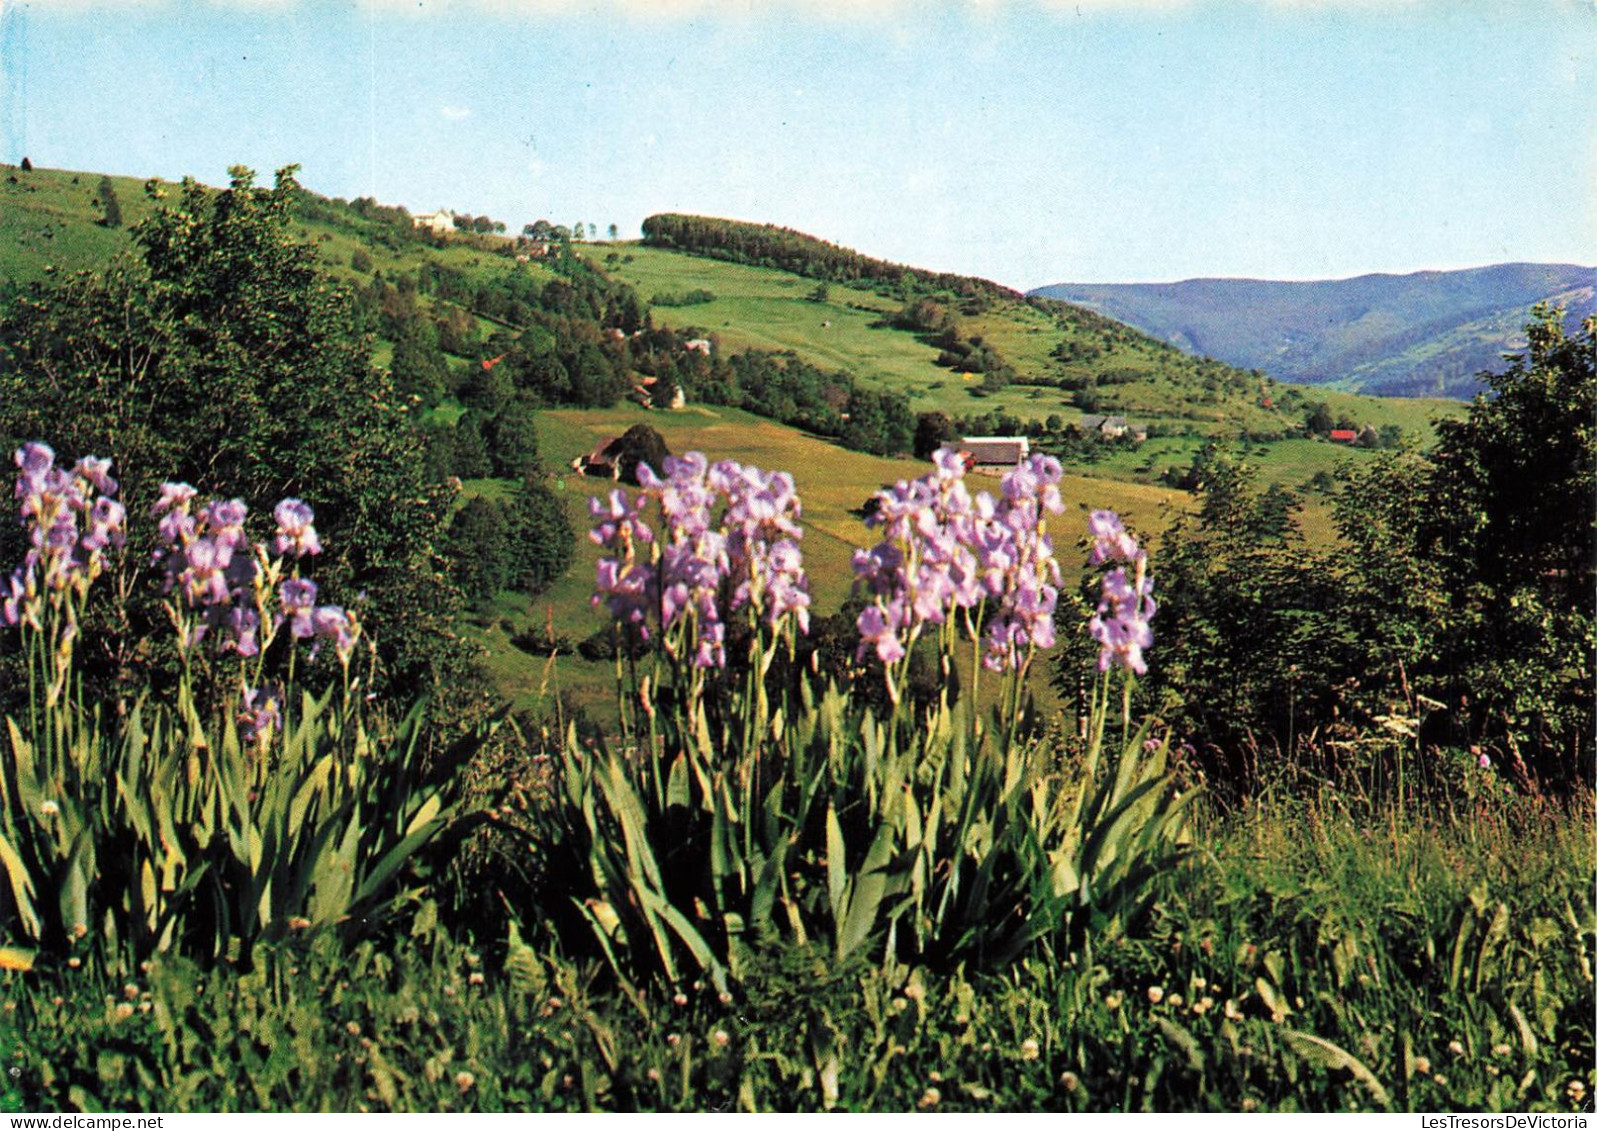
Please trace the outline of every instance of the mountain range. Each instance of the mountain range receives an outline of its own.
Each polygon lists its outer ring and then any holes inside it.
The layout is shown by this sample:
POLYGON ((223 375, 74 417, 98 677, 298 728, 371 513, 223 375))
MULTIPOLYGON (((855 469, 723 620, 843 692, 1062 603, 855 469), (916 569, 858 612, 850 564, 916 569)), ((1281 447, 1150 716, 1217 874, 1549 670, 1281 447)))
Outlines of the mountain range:
POLYGON ((1420 272, 1406 275, 1372 274, 1342 280, 1299 282, 1209 278, 1166 284, 1053 284, 1030 293, 1085 306, 1189 351, 1295 383, 1320 384, 1385 396, 1469 397, 1481 389, 1480 371, 1502 369, 1502 354, 1524 348, 1522 328, 1536 302, 1564 305, 1571 326, 1597 311, 1597 268, 1562 264, 1507 263, 1465 270, 1420 272))

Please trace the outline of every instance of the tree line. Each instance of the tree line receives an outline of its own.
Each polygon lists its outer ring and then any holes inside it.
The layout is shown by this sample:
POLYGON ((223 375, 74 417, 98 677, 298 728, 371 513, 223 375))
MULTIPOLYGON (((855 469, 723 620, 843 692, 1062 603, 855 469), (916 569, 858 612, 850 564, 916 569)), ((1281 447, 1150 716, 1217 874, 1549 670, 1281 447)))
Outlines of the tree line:
POLYGON ((809 278, 846 284, 865 283, 907 293, 947 292, 951 295, 990 300, 1021 300, 1021 293, 984 279, 917 269, 877 259, 784 227, 669 213, 650 216, 641 226, 645 244, 751 265, 776 268, 809 278))

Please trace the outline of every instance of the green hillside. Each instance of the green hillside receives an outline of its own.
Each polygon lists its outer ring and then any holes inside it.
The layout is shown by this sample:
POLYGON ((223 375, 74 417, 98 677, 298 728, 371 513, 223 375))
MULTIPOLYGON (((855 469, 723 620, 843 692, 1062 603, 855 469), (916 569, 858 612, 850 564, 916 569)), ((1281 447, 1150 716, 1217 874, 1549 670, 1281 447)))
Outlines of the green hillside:
POLYGON ((943 295, 958 339, 989 345, 1011 371, 1000 380, 937 363, 945 351, 928 334, 896 324, 907 303, 904 291, 866 281, 840 286, 779 269, 732 262, 682 251, 631 244, 616 247, 590 246, 580 250, 596 267, 629 284, 643 297, 698 295, 693 305, 653 305, 654 324, 713 338, 724 355, 746 350, 792 351, 817 367, 846 369, 867 386, 900 392, 916 413, 941 412, 953 419, 1008 416, 1014 422, 1065 429, 1089 412, 1123 414, 1160 436, 1283 439, 1302 431, 1309 406, 1325 403, 1331 418, 1363 428, 1397 427, 1417 443, 1429 443, 1433 416, 1460 412, 1456 402, 1388 399, 1286 385, 1203 358, 1192 357, 1116 322, 1063 303, 996 296, 962 303, 952 291, 943 295))
MULTIPOLYGON (((925 462, 843 450, 837 440, 864 448, 845 423, 865 392, 901 402, 907 415, 941 413, 961 432, 1026 432, 1067 463, 1066 497, 1073 505, 1116 508, 1155 536, 1191 498, 1176 485, 1210 440, 1232 440, 1260 469, 1261 478, 1299 493, 1307 531, 1328 538, 1327 473, 1375 453, 1306 435, 1305 417, 1319 403, 1326 421, 1428 441, 1433 404, 1298 389, 1204 358, 1193 357, 1102 316, 1055 301, 1025 298, 996 285, 892 267, 790 232, 781 235, 788 269, 639 244, 574 244, 528 262, 526 244, 493 235, 424 236, 403 210, 300 191, 295 232, 352 291, 377 336, 375 361, 393 367, 397 387, 418 402, 435 474, 464 480, 462 499, 511 500, 518 484, 517 413, 536 408, 536 455, 579 540, 575 560, 566 576, 537 598, 509 590, 478 598, 466 632, 487 647, 489 669, 498 687, 524 707, 563 690, 581 708, 603 709, 614 683, 610 664, 570 654, 601 622, 588 606, 595 552, 585 538, 588 499, 613 485, 562 471, 571 460, 638 423, 656 428, 674 452, 691 450, 794 472, 807 506, 806 550, 819 614, 835 612, 851 585, 850 555, 870 538, 856 511, 879 485, 924 472, 925 462), (1070 430, 1087 412, 1123 414, 1150 431, 1145 443, 1083 441, 1070 430), (688 407, 670 412, 617 402, 634 383, 655 374, 688 390, 688 407), (563 653, 551 667, 543 650, 511 643, 550 626, 563 653), (822 247, 856 277, 820 279, 812 248, 822 247), (791 379, 797 405, 757 383, 791 379), (751 414, 739 405, 764 407, 790 424, 751 414), (708 357, 687 344, 700 335, 712 341, 708 357)), ((87 172, 7 170, 0 192, 0 265, 10 286, 45 281, 53 274, 101 266, 132 244, 127 230, 153 208, 142 181, 110 177, 123 226, 104 226, 101 177, 87 172)))

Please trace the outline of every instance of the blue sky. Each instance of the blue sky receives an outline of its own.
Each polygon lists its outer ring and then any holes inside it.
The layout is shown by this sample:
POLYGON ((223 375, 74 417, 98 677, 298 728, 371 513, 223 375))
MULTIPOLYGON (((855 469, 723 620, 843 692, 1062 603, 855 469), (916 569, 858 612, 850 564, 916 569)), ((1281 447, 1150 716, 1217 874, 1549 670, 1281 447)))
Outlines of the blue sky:
POLYGON ((1013 286, 1230 276, 1316 278, 1463 267, 1508 260, 1597 262, 1597 2, 1588 0, 983 0, 602 0, 204 0, 0 0, 0 158, 54 167, 221 182, 232 163, 268 171, 297 162, 305 185, 327 194, 491 215, 515 228, 540 217, 636 233, 644 216, 671 209, 782 224, 898 262, 989 277, 1013 286))

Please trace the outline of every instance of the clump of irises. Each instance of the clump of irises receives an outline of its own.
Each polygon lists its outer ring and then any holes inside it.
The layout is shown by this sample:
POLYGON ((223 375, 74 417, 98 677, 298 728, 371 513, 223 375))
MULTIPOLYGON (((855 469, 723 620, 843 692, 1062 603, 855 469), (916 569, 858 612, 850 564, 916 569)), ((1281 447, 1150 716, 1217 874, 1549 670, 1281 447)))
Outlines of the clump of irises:
POLYGON ((1101 578, 1101 600, 1089 624, 1089 632, 1100 647, 1098 667, 1100 673, 1118 667, 1140 676, 1146 673, 1147 666, 1143 651, 1152 645, 1152 632, 1148 622, 1155 614, 1157 605, 1152 595, 1154 582, 1147 574, 1147 553, 1125 529, 1118 515, 1111 511, 1095 510, 1089 517, 1090 552, 1088 561, 1091 566, 1114 565, 1101 578))
POLYGON ((162 573, 168 611, 178 631, 180 652, 187 658, 213 632, 220 650, 248 658, 259 656, 286 624, 293 640, 312 640, 316 648, 329 641, 341 662, 347 666, 359 635, 359 624, 338 605, 317 606, 317 583, 299 575, 299 561, 322 551, 312 509, 300 499, 285 499, 274 508, 276 530, 271 546, 249 540, 244 529, 249 510, 241 500, 216 500, 195 508, 196 489, 185 483, 165 482, 151 512, 160 518, 159 533, 163 546, 155 552, 152 562, 162 573))
POLYGON ((739 614, 776 632, 808 632, 810 597, 799 544, 802 507, 791 476, 725 460, 711 466, 701 452, 665 459, 662 478, 645 463, 637 469, 641 489, 635 496, 620 488, 589 502, 595 524, 589 537, 608 553, 597 563, 595 606, 605 605, 617 621, 632 628, 645 641, 657 636, 666 655, 701 670, 725 668, 728 622, 739 614), (660 533, 651 525, 651 506, 659 513, 660 533))
POLYGON ((912 648, 926 630, 937 631, 945 661, 958 630, 977 646, 985 669, 1022 676, 1038 650, 1052 647, 1060 571, 1047 530, 1047 517, 1065 509, 1058 486, 1063 471, 1058 461, 1047 455, 1030 456, 1002 478, 999 498, 969 490, 965 482, 965 462, 956 451, 938 453, 932 473, 878 492, 869 524, 882 532, 876 546, 854 553, 856 584, 872 601, 858 616, 859 660, 873 653, 886 666, 889 694, 896 704, 912 648))
POLYGON ((121 549, 125 541, 126 508, 115 498, 120 486, 110 475, 110 461, 87 456, 70 469, 56 466, 54 450, 42 443, 26 443, 14 457, 19 470, 15 491, 21 520, 28 529, 30 545, 23 562, 8 579, 0 620, 11 626, 23 624, 42 632, 42 618, 47 607, 70 609, 73 620, 90 585, 105 570, 107 549, 121 549))
MULTIPOLYGON (((310 640, 312 653, 329 643, 346 672, 361 632, 359 622, 339 606, 317 604, 317 583, 300 575, 300 562, 323 551, 311 507, 299 499, 284 499, 274 508, 275 531, 270 543, 250 541, 245 531, 248 508, 239 498, 196 504, 198 491, 187 483, 167 482, 152 509, 162 546, 153 555, 186 670, 208 639, 218 655, 232 653, 241 660, 238 718, 246 742, 267 738, 281 723, 282 690, 261 685, 262 657, 284 626, 293 640, 310 640)), ((19 518, 28 531, 30 549, 7 581, 0 607, 0 623, 25 628, 34 660, 48 657, 46 705, 54 705, 63 691, 82 612, 92 583, 109 567, 108 554, 125 546, 127 516, 109 460, 86 455, 70 468, 57 465, 55 452, 45 443, 25 443, 16 453, 19 518)))

